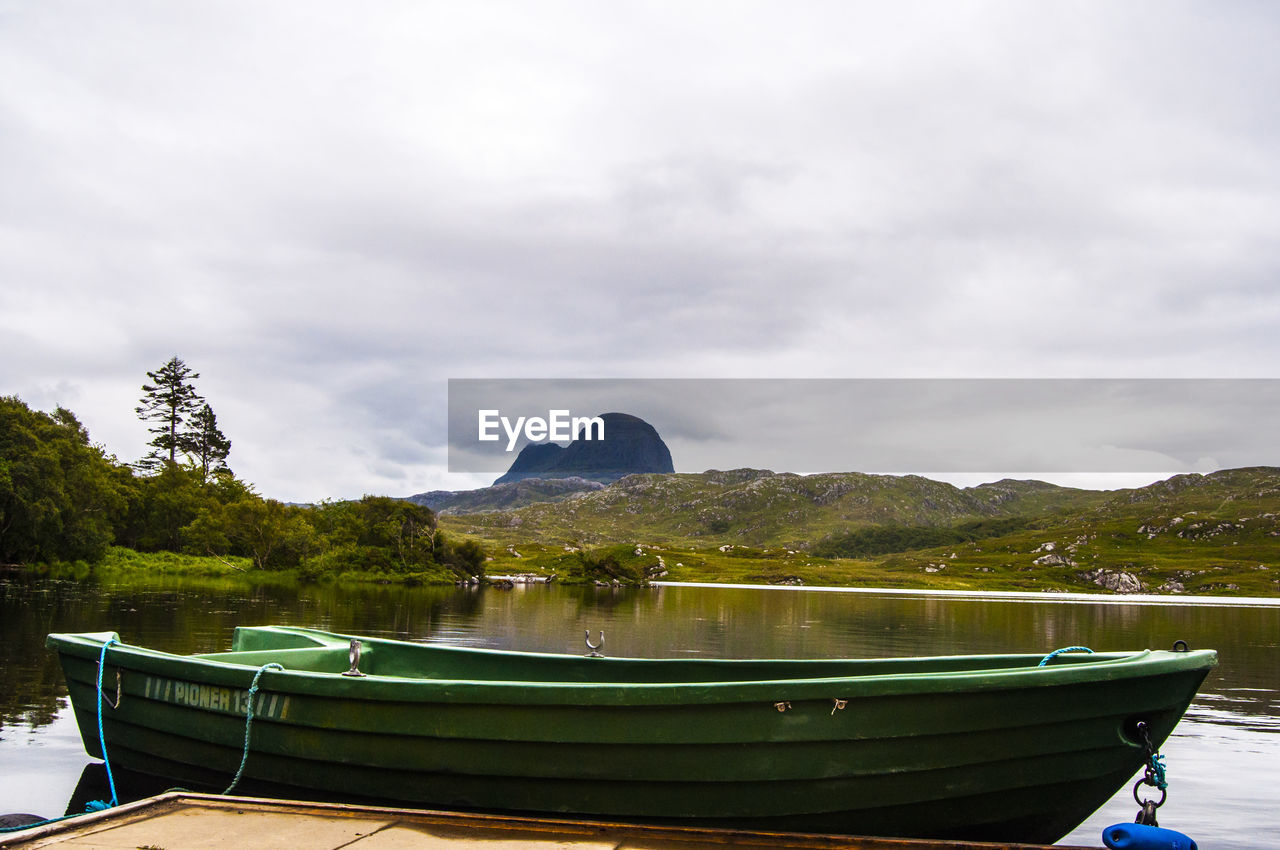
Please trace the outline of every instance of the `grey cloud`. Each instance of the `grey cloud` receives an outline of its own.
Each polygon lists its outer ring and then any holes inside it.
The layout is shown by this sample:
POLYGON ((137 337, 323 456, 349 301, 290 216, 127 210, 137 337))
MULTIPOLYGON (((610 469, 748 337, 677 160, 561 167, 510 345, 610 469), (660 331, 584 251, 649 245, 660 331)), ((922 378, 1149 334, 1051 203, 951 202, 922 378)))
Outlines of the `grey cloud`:
MULTIPOLYGON (((141 442, 130 419, 141 375, 175 351, 203 373, 209 397, 237 428, 232 466, 267 492, 312 499, 327 467, 342 492, 441 474, 444 382, 448 377, 1054 375, 1275 375, 1280 169, 1276 164, 1279 13, 1260 3, 1168 4, 743 3, 729 19, 718 4, 571 3, 531 11, 520 4, 380 4, 355 17, 344 4, 173 4, 133 2, 97 10, 53 1, 7 10, 0 45, 0 315, 0 391, 42 398, 78 391, 96 432, 141 442), (271 416, 290 418, 295 430, 282 437, 271 416), (276 461, 270 448, 283 438, 296 443, 276 461)), ((671 413, 674 438, 709 447, 724 433, 723 424, 671 413)))
POLYGON ((867 380, 553 381, 450 381, 450 468, 459 472, 504 471, 515 455, 505 439, 489 442, 477 440, 478 411, 493 410, 510 422, 560 409, 569 417, 615 410, 640 416, 654 426, 668 443, 678 472, 749 465, 799 472, 851 470, 874 472, 974 472, 996 470, 1072 473, 1195 470, 1207 459, 1229 467, 1280 463, 1266 424, 1280 415, 1280 382, 1273 380, 867 380))

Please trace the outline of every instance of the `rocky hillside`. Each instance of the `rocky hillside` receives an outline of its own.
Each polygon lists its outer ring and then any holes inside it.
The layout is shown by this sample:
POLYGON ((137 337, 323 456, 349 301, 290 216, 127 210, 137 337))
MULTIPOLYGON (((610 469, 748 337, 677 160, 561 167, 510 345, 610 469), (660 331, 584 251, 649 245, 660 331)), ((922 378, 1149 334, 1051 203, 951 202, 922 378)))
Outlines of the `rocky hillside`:
POLYGON ((580 493, 554 504, 542 504, 466 518, 466 525, 476 533, 503 539, 545 541, 621 542, 638 539, 695 545, 725 542, 752 545, 783 545, 793 548, 806 548, 832 535, 869 525, 946 526, 967 520, 1016 516, 1036 516, 1071 509, 1084 509, 1103 503, 1108 494, 1060 487, 1042 482, 1006 480, 967 489, 917 476, 833 473, 804 476, 763 470, 741 469, 693 474, 631 475, 598 492, 580 493))
POLYGON ((557 502, 579 494, 603 490, 606 485, 578 477, 552 479, 530 478, 467 491, 432 491, 407 497, 407 501, 426 506, 441 515, 482 513, 514 510, 531 504, 557 502))
POLYGON ((751 470, 664 476, 632 476, 598 492, 576 495, 558 504, 530 506, 516 511, 446 518, 452 531, 474 534, 504 546, 492 571, 560 570, 583 548, 627 544, 645 569, 670 580, 883 587, 1280 596, 1280 468, 1261 467, 1175 477, 1142 488, 1114 491, 1074 490, 1032 481, 1004 481, 964 489, 926 479, 851 473, 799 476, 751 470))

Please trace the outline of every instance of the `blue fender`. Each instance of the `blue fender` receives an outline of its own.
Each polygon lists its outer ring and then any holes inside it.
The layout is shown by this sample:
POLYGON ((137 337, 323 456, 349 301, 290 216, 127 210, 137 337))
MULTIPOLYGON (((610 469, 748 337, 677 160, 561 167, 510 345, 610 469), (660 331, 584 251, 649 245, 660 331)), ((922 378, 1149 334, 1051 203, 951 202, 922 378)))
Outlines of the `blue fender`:
POLYGON ((1114 850, 1198 850, 1196 842, 1182 833, 1168 829, 1134 823, 1120 823, 1105 828, 1102 835, 1105 846, 1114 850))

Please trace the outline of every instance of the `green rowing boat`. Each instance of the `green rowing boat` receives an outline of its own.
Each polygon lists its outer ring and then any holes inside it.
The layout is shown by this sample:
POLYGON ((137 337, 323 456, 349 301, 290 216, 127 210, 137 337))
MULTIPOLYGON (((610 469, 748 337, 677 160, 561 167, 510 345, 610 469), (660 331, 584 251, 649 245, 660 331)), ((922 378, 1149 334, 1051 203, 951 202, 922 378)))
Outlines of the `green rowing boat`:
POLYGON ((101 759, 100 722, 111 766, 217 789, 235 777, 306 794, 454 808, 761 830, 1050 843, 1062 837, 1125 784, 1147 759, 1139 722, 1157 747, 1173 730, 1217 656, 1213 650, 1073 654, 984 656, 854 660, 754 660, 601 658, 460 648, 284 627, 237 628, 230 652, 182 656, 119 643, 115 633, 50 634, 47 644, 58 651, 86 751, 101 759))

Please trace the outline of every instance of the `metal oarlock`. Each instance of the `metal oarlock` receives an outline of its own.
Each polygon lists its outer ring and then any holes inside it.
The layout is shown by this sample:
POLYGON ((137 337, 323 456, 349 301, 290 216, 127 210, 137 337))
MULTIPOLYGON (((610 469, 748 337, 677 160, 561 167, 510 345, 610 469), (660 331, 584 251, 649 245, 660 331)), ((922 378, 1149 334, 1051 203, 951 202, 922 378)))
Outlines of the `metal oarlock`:
POLYGON ((363 677, 367 675, 358 669, 362 646, 361 640, 353 638, 350 642, 349 653, 349 660, 350 666, 348 671, 342 673, 343 676, 354 677, 363 677))

